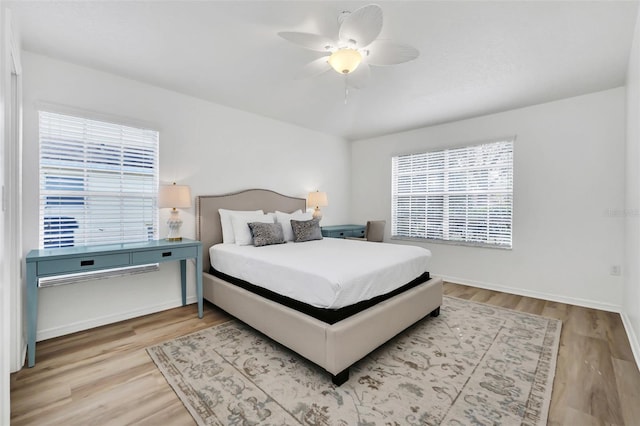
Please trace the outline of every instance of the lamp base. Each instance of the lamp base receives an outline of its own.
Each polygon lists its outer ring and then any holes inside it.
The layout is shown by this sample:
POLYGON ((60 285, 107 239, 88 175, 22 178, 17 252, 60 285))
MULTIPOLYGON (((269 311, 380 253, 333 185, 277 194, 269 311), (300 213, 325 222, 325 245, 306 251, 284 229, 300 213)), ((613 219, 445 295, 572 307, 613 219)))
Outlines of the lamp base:
POLYGON ((174 208, 171 212, 171 216, 166 222, 169 228, 169 233, 166 239, 168 241, 181 241, 182 237, 180 233, 180 229, 183 223, 183 222, 179 217, 179 212, 174 208))
POLYGON ((313 219, 317 219, 321 220, 323 215, 319 207, 317 206, 316 206, 312 215, 313 219))

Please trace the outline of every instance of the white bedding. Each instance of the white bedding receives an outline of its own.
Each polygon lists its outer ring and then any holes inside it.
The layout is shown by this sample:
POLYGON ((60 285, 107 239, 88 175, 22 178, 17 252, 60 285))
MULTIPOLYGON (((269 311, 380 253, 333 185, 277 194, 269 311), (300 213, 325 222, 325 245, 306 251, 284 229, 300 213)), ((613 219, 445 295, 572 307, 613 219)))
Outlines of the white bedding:
POLYGON ((329 238, 301 243, 290 243, 262 247, 240 246, 233 244, 216 244, 209 249, 212 266, 218 271, 299 301, 321 308, 337 309, 390 292, 416 278, 427 271, 427 262, 431 255, 430 251, 420 247, 329 238))

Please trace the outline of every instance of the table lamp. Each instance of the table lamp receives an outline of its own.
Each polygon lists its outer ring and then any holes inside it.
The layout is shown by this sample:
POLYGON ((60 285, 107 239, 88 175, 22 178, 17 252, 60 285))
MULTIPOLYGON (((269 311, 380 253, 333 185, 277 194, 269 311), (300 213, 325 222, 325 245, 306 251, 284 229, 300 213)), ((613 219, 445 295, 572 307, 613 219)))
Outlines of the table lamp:
POLYGON ((326 192, 322 192, 316 191, 317 192, 312 192, 308 194, 308 199, 307 204, 310 206, 315 206, 313 214, 313 218, 322 219, 322 213, 320 209, 321 206, 328 206, 328 201, 326 192))
POLYGON ((159 194, 159 208, 172 208, 171 215, 167 222, 169 229, 169 233, 167 237, 167 241, 178 241, 182 240, 180 229, 183 222, 180 218, 177 208, 191 208, 191 195, 189 186, 183 185, 177 185, 174 181, 173 185, 161 186, 159 194))

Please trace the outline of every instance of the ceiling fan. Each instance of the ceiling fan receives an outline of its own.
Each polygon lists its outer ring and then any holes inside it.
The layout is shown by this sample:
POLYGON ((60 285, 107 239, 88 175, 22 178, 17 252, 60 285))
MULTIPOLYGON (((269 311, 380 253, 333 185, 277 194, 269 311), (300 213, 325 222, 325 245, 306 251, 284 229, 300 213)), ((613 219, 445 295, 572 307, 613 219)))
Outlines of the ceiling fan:
POLYGON ((278 32, 279 36, 304 48, 330 54, 321 57, 305 65, 297 77, 302 78, 317 76, 333 68, 336 72, 347 76, 347 85, 357 88, 365 87, 370 77, 370 65, 377 66, 394 65, 410 61, 418 57, 419 51, 412 46, 387 40, 377 39, 382 29, 383 21, 382 9, 378 5, 372 4, 360 8, 352 12, 344 11, 338 17, 339 30, 337 39, 316 34, 300 32, 278 32))

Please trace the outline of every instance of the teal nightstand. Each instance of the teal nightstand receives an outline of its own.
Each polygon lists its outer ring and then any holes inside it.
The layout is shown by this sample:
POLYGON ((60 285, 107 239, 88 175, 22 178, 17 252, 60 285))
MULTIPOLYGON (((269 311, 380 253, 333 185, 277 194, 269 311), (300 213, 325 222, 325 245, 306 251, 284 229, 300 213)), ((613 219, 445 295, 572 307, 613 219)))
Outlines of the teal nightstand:
POLYGON ((169 261, 180 261, 182 304, 186 306, 186 259, 195 259, 196 291, 199 317, 203 318, 202 263, 202 246, 200 241, 184 239, 180 241, 157 240, 144 242, 34 250, 30 251, 26 258, 27 280, 26 278, 27 294, 26 320, 27 324, 28 366, 33 367, 35 363, 36 335, 38 304, 39 278, 93 271, 158 263, 169 261))
POLYGON ((354 237, 364 237, 366 225, 357 225, 349 224, 347 225, 337 225, 331 226, 321 227, 321 230, 323 237, 339 238, 354 237))

